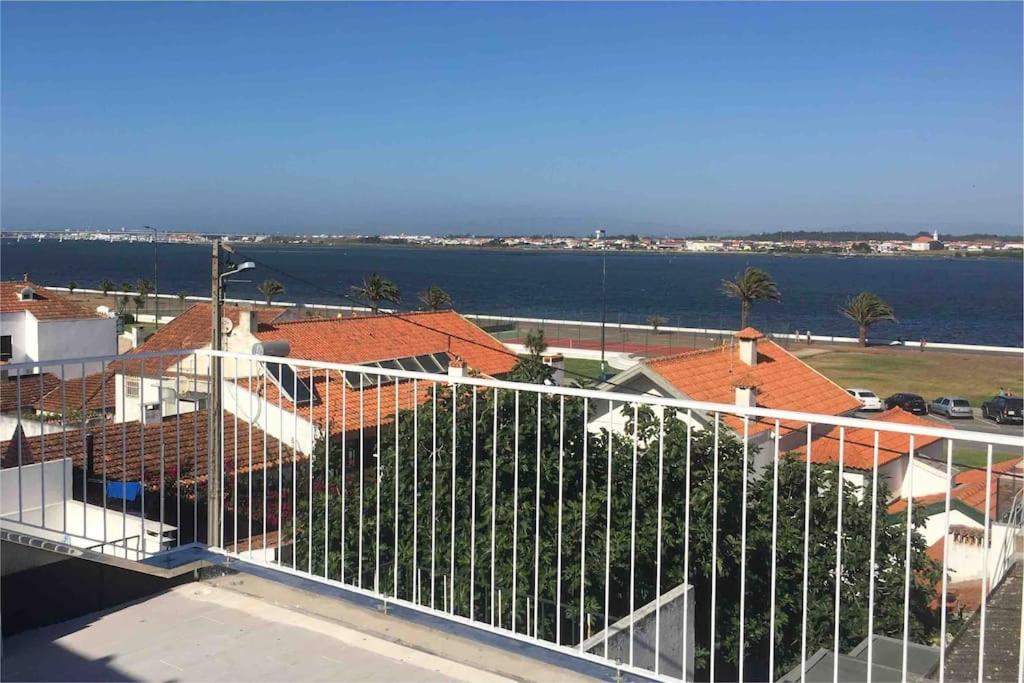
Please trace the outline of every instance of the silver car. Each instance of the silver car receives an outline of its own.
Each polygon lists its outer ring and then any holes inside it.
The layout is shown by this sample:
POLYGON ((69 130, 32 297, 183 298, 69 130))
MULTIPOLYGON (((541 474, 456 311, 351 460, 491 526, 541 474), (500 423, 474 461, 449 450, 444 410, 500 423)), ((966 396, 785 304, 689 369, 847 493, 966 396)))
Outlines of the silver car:
POLYGON ((928 404, 928 411, 933 414, 942 415, 951 418, 973 418, 973 411, 969 402, 963 398, 955 396, 948 396, 936 398, 928 404))

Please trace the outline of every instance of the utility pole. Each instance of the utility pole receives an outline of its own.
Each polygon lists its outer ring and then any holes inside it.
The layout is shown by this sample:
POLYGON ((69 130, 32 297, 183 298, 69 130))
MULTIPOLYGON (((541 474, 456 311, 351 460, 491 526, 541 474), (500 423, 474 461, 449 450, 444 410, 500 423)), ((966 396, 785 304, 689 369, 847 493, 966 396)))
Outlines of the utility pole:
MULTIPOLYGON (((208 465, 207 526, 207 545, 218 545, 222 535, 221 520, 221 469, 222 459, 221 444, 223 433, 221 427, 222 391, 221 372, 221 358, 213 355, 210 360, 208 415, 209 437, 208 465)), ((221 273, 222 262, 221 243, 219 239, 215 239, 212 246, 211 275, 212 326, 211 349, 215 351, 221 350, 222 306, 221 273)))

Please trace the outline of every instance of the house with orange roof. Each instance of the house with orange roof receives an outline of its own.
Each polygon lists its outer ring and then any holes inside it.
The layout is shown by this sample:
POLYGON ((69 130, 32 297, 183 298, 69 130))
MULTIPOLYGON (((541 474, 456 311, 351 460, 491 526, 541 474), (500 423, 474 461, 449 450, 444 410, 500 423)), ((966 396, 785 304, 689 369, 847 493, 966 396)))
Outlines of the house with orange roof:
MULTIPOLYGON (((878 480, 885 483, 891 499, 905 497, 909 495, 921 496, 944 492, 950 486, 945 467, 947 440, 936 436, 910 435, 895 432, 874 430, 868 427, 841 430, 836 426, 810 443, 810 461, 819 464, 839 464, 841 446, 844 479, 856 485, 860 491, 870 492, 874 478, 874 469, 878 467, 878 480), (911 463, 911 450, 915 457, 911 463)), ((897 407, 886 411, 872 421, 909 426, 936 427, 934 423, 905 411, 897 407)), ((805 441, 793 451, 801 458, 807 458, 808 447, 805 441)))
MULTIPOLYGON (((631 395, 641 394, 723 404, 742 408, 756 407, 839 416, 851 416, 860 406, 859 402, 841 387, 753 328, 749 327, 736 333, 730 342, 718 347, 645 360, 606 383, 602 389, 624 394, 624 402, 631 395)), ((774 419, 750 418, 744 427, 744 420, 731 414, 722 414, 722 422, 739 435, 747 430, 752 445, 763 446, 772 439, 776 424, 774 419)), ((627 416, 620 407, 609 413, 607 402, 598 402, 594 407, 595 416, 591 422, 591 429, 621 430, 627 416)), ((779 424, 780 448, 784 451, 793 450, 806 440, 806 423, 782 420, 779 424)), ((714 416, 701 411, 678 415, 682 419, 692 421, 694 428, 701 429, 712 423, 714 416)), ((770 461, 770 449, 754 458, 760 465, 770 461)), ((813 438, 825 435, 828 427, 811 428, 813 438)))
MULTIPOLYGON (((307 455, 324 433, 363 432, 393 419, 396 410, 411 408, 428 399, 427 382, 394 381, 371 374, 306 369, 288 359, 318 361, 442 374, 472 373, 500 377, 510 372, 518 359, 502 343, 454 311, 288 320, 275 309, 254 310, 225 305, 222 346, 226 351, 281 356, 279 364, 227 358, 222 362, 224 408, 307 455)), ((158 421, 166 416, 203 408, 208 390, 209 358, 186 351, 211 347, 210 304, 196 304, 151 337, 134 352, 186 350, 185 353, 133 361, 130 356, 114 366, 118 420, 158 421)))
MULTIPOLYGON (((20 281, 0 281, 0 364, 33 362, 42 360, 57 361, 61 359, 111 355, 117 352, 117 321, 73 301, 68 297, 31 282, 27 277, 20 281)), ((65 378, 73 378, 100 371, 100 363, 68 364, 63 370, 65 378)), ((44 372, 60 375, 60 366, 34 367, 20 374, 36 374, 44 372)))

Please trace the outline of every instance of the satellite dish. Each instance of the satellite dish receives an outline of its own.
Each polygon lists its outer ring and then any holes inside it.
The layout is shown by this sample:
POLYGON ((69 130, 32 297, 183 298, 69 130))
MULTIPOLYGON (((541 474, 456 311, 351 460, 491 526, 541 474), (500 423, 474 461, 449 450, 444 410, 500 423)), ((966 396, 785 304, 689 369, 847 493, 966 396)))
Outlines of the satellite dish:
POLYGON ((223 317, 221 321, 222 329, 223 334, 230 334, 233 328, 233 323, 229 317, 223 317))

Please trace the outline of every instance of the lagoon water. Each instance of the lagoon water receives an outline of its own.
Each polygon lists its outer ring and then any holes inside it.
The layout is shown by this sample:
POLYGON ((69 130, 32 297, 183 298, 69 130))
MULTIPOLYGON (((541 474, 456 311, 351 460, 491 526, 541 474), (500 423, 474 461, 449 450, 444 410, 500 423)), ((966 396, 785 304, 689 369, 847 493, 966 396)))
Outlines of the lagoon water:
MULTIPOLYGON (((755 304, 753 324, 769 331, 811 330, 815 334, 855 335, 855 328, 836 311, 846 298, 863 290, 872 290, 894 305, 899 321, 878 326, 878 337, 1021 346, 1024 341, 1024 271, 1021 260, 938 257, 885 257, 781 256, 733 254, 653 254, 607 253, 607 320, 640 323, 653 314, 664 316, 673 325, 734 328, 738 321, 738 303, 719 294, 720 281, 751 265, 770 271, 783 294, 783 302, 755 304)), ((537 317, 600 320, 602 254, 564 251, 510 251, 365 245, 337 247, 237 245, 238 260, 257 260, 258 268, 247 275, 252 281, 232 284, 228 296, 257 297, 256 284, 267 278, 279 279, 287 288, 282 300, 346 304, 349 287, 373 271, 395 280, 403 293, 403 307, 417 308, 416 294, 434 283, 450 292, 459 311, 537 317)), ((1 240, 0 245, 0 277, 13 280, 25 273, 40 284, 65 285, 74 279, 81 287, 94 287, 105 277, 117 283, 152 277, 154 250, 151 244, 1 240)), ((209 246, 158 244, 159 289, 165 293, 209 294, 209 246)))

